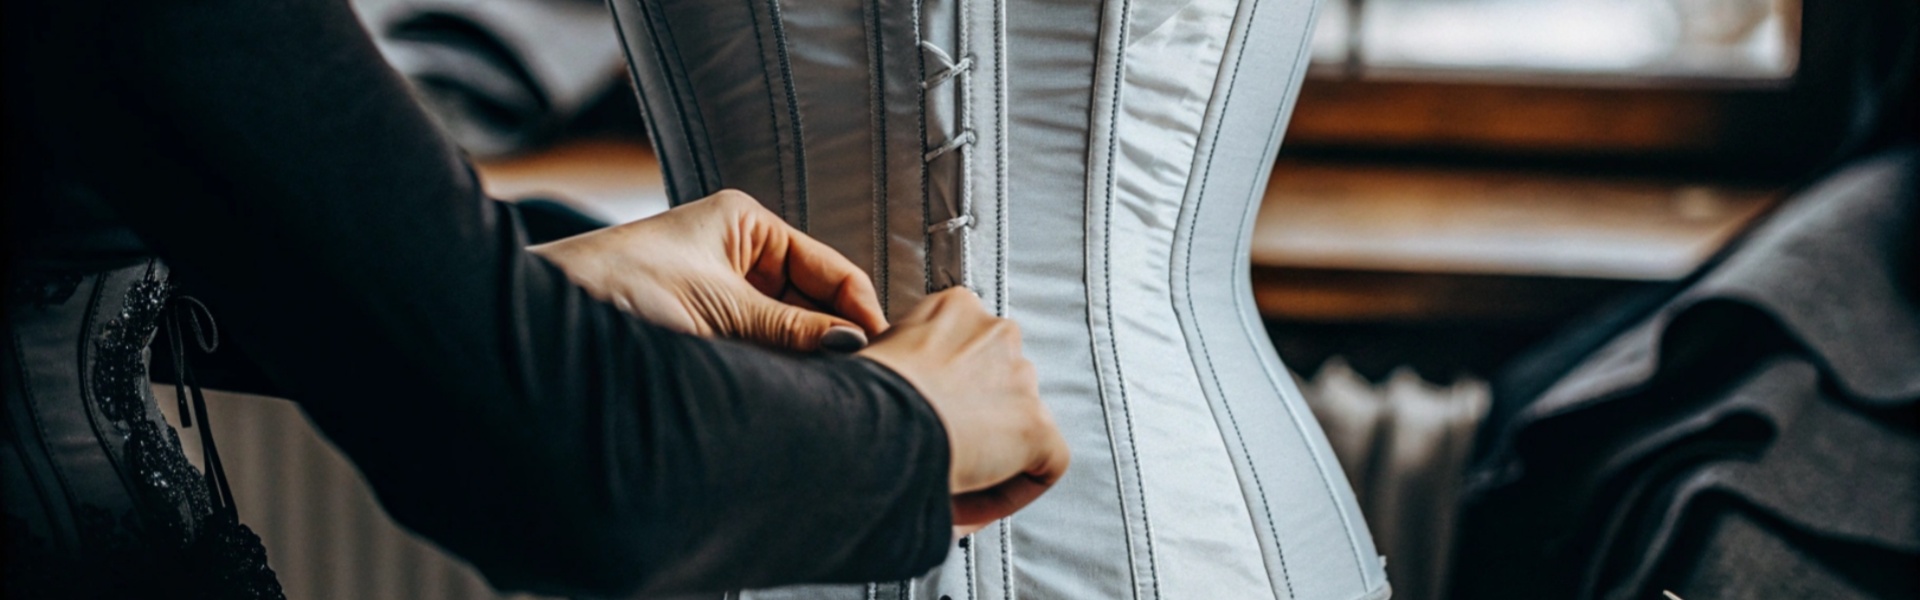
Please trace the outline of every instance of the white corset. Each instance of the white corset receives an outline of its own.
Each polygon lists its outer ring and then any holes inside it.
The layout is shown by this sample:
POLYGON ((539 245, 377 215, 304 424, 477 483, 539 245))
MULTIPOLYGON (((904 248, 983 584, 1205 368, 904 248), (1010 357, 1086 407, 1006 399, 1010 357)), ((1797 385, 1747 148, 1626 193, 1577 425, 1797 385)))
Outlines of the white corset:
POLYGON ((1303 75, 1315 4, 1311 0, 612 0, 648 123, 674 199, 685 202, 729 186, 743 190, 870 271, 890 315, 900 315, 930 290, 966 284, 993 310, 1018 321, 1042 391, 1074 453, 1070 471, 1045 498, 955 548, 944 565, 918 581, 746 591, 749 598, 1096 599, 1381 598, 1389 593, 1382 566, 1352 494, 1322 433, 1274 353, 1253 305, 1247 264, 1251 221, 1303 75))

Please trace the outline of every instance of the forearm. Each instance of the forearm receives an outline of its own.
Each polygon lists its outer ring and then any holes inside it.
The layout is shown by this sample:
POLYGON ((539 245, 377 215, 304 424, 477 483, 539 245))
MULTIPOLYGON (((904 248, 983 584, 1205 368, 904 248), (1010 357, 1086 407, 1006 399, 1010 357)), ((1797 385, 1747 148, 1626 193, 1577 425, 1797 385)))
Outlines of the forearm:
POLYGON ((304 0, 268 4, 217 0, 124 3, 101 38, 113 46, 121 92, 147 117, 128 144, 148 146, 173 169, 162 189, 114 194, 115 208, 218 315, 236 343, 357 463, 394 517, 471 561, 501 586, 559 592, 671 591, 906 576, 934 565, 947 542, 946 440, 938 420, 908 385, 855 359, 789 357, 675 334, 633 319, 587 296, 550 264, 525 252, 525 233, 513 206, 486 201, 458 153, 447 146, 380 59, 342 1, 304 0))

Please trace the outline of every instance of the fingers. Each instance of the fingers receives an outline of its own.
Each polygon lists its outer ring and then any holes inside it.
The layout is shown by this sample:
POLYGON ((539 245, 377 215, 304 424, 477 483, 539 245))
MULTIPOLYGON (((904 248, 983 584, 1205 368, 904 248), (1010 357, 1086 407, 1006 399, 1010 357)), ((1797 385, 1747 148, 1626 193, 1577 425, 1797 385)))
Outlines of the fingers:
POLYGON ((1065 473, 1069 460, 1063 441, 1031 471, 1022 473, 988 489, 955 495, 952 499, 953 521, 956 535, 968 535, 992 522, 1013 514, 1035 501, 1053 486, 1065 473))
POLYGON ((935 316, 947 311, 979 317, 991 316, 986 313, 977 296, 969 289, 956 286, 929 295, 900 318, 903 323, 909 321, 920 322, 935 321, 935 316))
POLYGON ((952 447, 949 484, 956 534, 964 535, 1030 505, 1064 475, 1070 460, 1067 446, 1039 396, 1037 373, 1022 355, 1019 328, 1014 322, 990 315, 971 291, 959 287, 933 294, 898 319, 893 333, 862 354, 886 365, 903 375, 920 390, 946 425, 952 447))
POLYGON ((952 498, 953 521, 956 526, 982 526, 1014 513, 1042 495, 1050 487, 1022 476, 1009 480, 989 489, 957 495, 952 498))
POLYGON ((745 235, 760 238, 744 246, 758 249, 758 256, 748 257, 749 268, 743 275, 764 294, 778 297, 783 289, 795 290, 820 307, 852 321, 872 334, 884 333, 888 323, 879 305, 877 293, 868 275, 838 251, 792 227, 757 203, 739 201, 744 195, 737 192, 718 197, 733 199, 722 203, 748 221, 741 229, 745 235))
POLYGON ((875 334, 886 331, 888 324, 879 305, 876 291, 868 275, 843 255, 826 245, 798 231, 789 228, 785 260, 787 283, 803 294, 875 334))
POLYGON ((759 344, 809 353, 824 348, 843 352, 857 350, 867 342, 859 325, 846 319, 777 301, 744 286, 734 293, 744 296, 739 300, 742 315, 733 332, 721 332, 726 336, 741 338, 759 344))
POLYGON ((1055 428, 1048 427, 1049 439, 1041 445, 1033 467, 1028 470, 985 490, 967 492, 956 495, 952 500, 953 520, 957 529, 966 528, 977 529, 1014 513, 1036 500, 1054 485, 1065 473, 1071 457, 1063 439, 1055 428))

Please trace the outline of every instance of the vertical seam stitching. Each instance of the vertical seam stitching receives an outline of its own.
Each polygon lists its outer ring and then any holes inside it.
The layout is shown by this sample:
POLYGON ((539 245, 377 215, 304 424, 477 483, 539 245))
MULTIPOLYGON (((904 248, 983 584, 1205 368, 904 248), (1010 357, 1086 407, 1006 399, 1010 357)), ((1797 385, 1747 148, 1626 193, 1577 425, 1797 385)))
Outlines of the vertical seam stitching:
MULTIPOLYGON (((1211 170, 1215 163, 1220 135, 1219 129, 1229 111, 1234 90, 1249 42, 1246 38, 1253 29, 1261 3, 1255 0, 1246 21, 1246 28, 1242 30, 1229 78, 1226 94, 1221 100, 1221 121, 1216 123, 1213 139, 1209 141, 1207 156, 1188 229, 1183 269, 1183 282, 1188 288, 1186 299, 1189 315, 1198 314, 1191 289, 1194 233, 1206 198, 1206 190, 1211 180, 1211 170)), ((1248 449, 1242 429, 1226 395, 1207 344, 1205 332, 1196 324, 1194 336, 1222 407, 1227 416, 1242 454, 1245 458, 1273 543, 1289 599, 1296 597, 1283 543, 1272 515, 1271 503, 1264 490, 1257 463, 1248 449)))
MULTIPOLYGON (((1370 558, 1362 556, 1359 551, 1361 543, 1355 534, 1351 516, 1340 504, 1334 493, 1324 456, 1302 435, 1301 443, 1307 447, 1308 454, 1315 459, 1318 480, 1330 503, 1341 518, 1350 550, 1354 554, 1356 571, 1363 589, 1368 587, 1366 564, 1370 558)), ((1282 398, 1282 406, 1297 425, 1303 421, 1293 405, 1285 402, 1285 394, 1280 392, 1280 380, 1270 364, 1261 359, 1260 367, 1277 395, 1282 398)), ((1312 35, 1310 29, 1296 45, 1293 80, 1297 83, 1304 75, 1312 35)), ((1294 99, 1283 102, 1281 113, 1276 115, 1268 133, 1269 147, 1277 147, 1278 137, 1282 135, 1289 105, 1297 102, 1297 88, 1294 99)), ((1243 319, 1246 311, 1245 301, 1252 295, 1235 293, 1233 297, 1238 318, 1243 319)), ((1237 235, 1236 252, 1244 248, 1251 233, 1251 227, 1243 227, 1237 235)), ((1260 203, 1248 203, 1242 223, 1250 223, 1260 203)), ((1310 21, 1317 10, 1317 4, 1309 7, 1310 21)), ((1264 154, 1270 170, 1273 153, 1264 154)), ((1253 20, 1250 14, 1249 29, 1253 20)), ((1263 199, 1265 191, 1260 192, 1263 199)))
MULTIPOLYGON (((629 83, 635 94, 643 123, 652 146, 656 153, 656 158, 661 164, 663 172, 667 172, 663 180, 670 202, 679 202, 682 197, 675 178, 671 175, 666 156, 661 151, 659 141, 660 137, 656 119, 649 107, 646 94, 638 76, 634 74, 629 76, 629 83)), ((637 62, 620 16, 619 0, 608 0, 607 3, 623 53, 630 66, 637 62)))
MULTIPOLYGON (((703 162, 699 157, 703 153, 691 146, 696 138, 693 133, 692 123, 699 122, 701 131, 707 130, 699 112, 697 99, 690 99, 694 92, 690 81, 682 81, 687 72, 670 27, 664 28, 666 40, 661 39, 661 29, 656 27, 657 23, 649 10, 646 21, 663 71, 667 76, 665 81, 676 104, 679 124, 688 145, 687 160, 692 163, 703 195, 717 191, 703 162), (668 68, 669 56, 678 69, 668 68), (685 86, 685 98, 679 89, 685 86)), ((711 140, 703 140, 710 149, 711 140)), ((666 19, 663 12, 659 19, 666 19)), ((654 6, 650 3, 642 6, 654 6)), ((712 177, 717 180, 717 173, 712 177)))
POLYGON ((1007 160, 1009 153, 1009 142, 1006 129, 1005 97, 1007 93, 1005 82, 1005 65, 1006 57, 1004 37, 1006 25, 1004 0, 994 0, 994 101, 995 153, 996 237, 996 289, 995 300, 997 316, 1006 317, 1009 303, 1010 284, 1007 277, 1008 225, 1009 189, 1007 183, 1007 160))
POLYGON ((875 252, 873 272, 883 315, 888 311, 891 295, 889 286, 890 260, 889 250, 890 242, 887 203, 888 172, 887 155, 888 140, 885 79, 882 17, 879 0, 868 0, 865 4, 870 12, 869 18, 864 25, 868 28, 869 54, 870 99, 872 103, 873 153, 873 229, 875 252))
MULTIPOLYGON (((972 600, 977 598, 975 587, 975 580, 977 576, 976 563, 976 554, 974 551, 975 544, 969 543, 960 548, 964 553, 964 559, 967 599, 972 600)), ((970 538, 974 536, 967 536, 970 538)))
POLYGON ((778 66, 781 72, 794 150, 793 157, 795 170, 797 226, 803 232, 808 231, 808 188, 803 124, 797 102, 797 92, 793 80, 793 73, 779 0, 766 0, 770 11, 769 20, 775 37, 778 66))
MULTIPOLYGON (((911 22, 915 52, 915 81, 924 81, 926 73, 926 56, 924 34, 921 29, 924 0, 912 0, 911 22)), ((928 164, 923 160, 918 165, 920 180, 920 199, 923 227, 930 227, 932 223, 930 177, 928 164)), ((915 110, 917 115, 918 132, 917 145, 924 150, 927 138, 927 90, 922 86, 917 86, 915 110)), ((923 293, 933 293, 933 272, 932 231, 923 232, 922 246, 923 250, 923 293)))
MULTIPOLYGON (((1089 335, 1089 350, 1093 368, 1100 385, 1096 386, 1109 450, 1114 459, 1112 463, 1115 479, 1114 491, 1122 523, 1122 539, 1127 555, 1127 573, 1129 580, 1129 595, 1137 600, 1141 594, 1140 570, 1138 566, 1138 542, 1132 528, 1131 510, 1127 499, 1126 470, 1122 464, 1121 439, 1122 431, 1116 431, 1110 392, 1102 374, 1101 358, 1107 353, 1101 347, 1100 328, 1094 324, 1100 313, 1094 309, 1095 299, 1110 303, 1111 298, 1100 298, 1094 286, 1088 285, 1085 291, 1088 307, 1086 315, 1089 335)), ((1090 237, 1083 246, 1084 275, 1090 280, 1095 259, 1090 237)), ((1091 196, 1096 191, 1093 182, 1089 181, 1084 194, 1089 197, 1084 227, 1088 236, 1092 235, 1093 224, 1091 196)), ((1097 164, 1091 138, 1097 127, 1090 112, 1088 126, 1089 135, 1088 168, 1092 170, 1097 164)), ((1098 99, 1089 91, 1090 111, 1098 107, 1098 99)), ((1094 85, 1098 86, 1098 75, 1096 71, 1094 85)))
MULTIPOLYGON (((762 63, 761 70, 763 85, 766 90, 768 102, 769 127, 772 134, 772 146, 775 152, 775 174, 779 197, 778 211, 784 219, 786 214, 785 162, 782 155, 778 117, 778 106, 769 66, 766 61, 766 50, 762 35, 757 33, 753 36, 759 59, 762 63)), ((756 29, 758 18, 754 0, 745 0, 749 13, 755 15, 756 29)))
MULTIPOLYGON (((1351 524, 1346 522, 1345 510, 1340 505, 1334 494, 1323 465, 1319 470, 1318 480, 1331 505, 1341 514, 1347 530, 1348 544, 1356 554, 1356 567, 1360 570, 1361 588, 1367 587, 1364 561, 1359 558, 1357 545, 1353 537, 1351 524)), ((1277 380, 1271 371, 1271 367, 1262 360, 1261 368, 1266 374, 1268 379, 1284 409, 1297 420, 1298 416, 1278 388, 1277 380)), ((1285 554, 1275 529, 1275 547, 1281 561, 1283 573, 1287 578, 1290 598, 1293 594, 1290 572, 1286 571, 1285 554)), ((1238 51, 1240 55, 1236 57, 1234 69, 1234 79, 1236 83, 1239 67, 1242 63, 1247 42, 1243 38, 1242 46, 1238 51)), ((1260 4, 1256 0, 1247 20, 1247 31, 1252 32, 1260 4)), ((1214 154, 1219 139, 1217 135, 1210 146, 1206 173, 1210 175, 1214 154)), ((1310 34, 1303 37, 1296 49, 1295 56, 1302 56, 1312 37, 1310 34)), ((1274 124, 1270 126, 1268 135, 1271 142, 1284 116, 1284 112, 1280 115, 1276 115, 1274 124)), ((1245 308, 1244 299, 1237 293, 1233 293, 1233 300, 1238 312, 1244 313, 1245 308)), ((1205 191, 1210 181, 1210 177, 1203 176, 1197 202, 1204 201, 1205 191)), ((1247 458, 1250 472, 1254 473, 1258 487, 1257 465, 1252 455, 1248 453, 1247 458)), ((1233 94, 1233 88, 1229 87, 1226 97, 1222 99, 1223 112, 1222 122, 1226 111, 1226 107, 1231 101, 1233 94)), ((1302 443, 1308 445, 1308 453, 1318 461, 1318 456, 1303 436, 1302 443)), ((1204 349, 1204 333, 1198 333, 1201 329, 1196 326, 1197 337, 1201 337, 1201 342, 1204 349)), ((1244 229, 1237 237, 1243 242, 1247 234, 1244 229)), ((1190 273, 1191 263, 1191 251, 1187 257, 1187 268, 1190 273)), ((1258 202, 1251 202, 1246 210, 1250 211, 1257 206, 1258 202)), ((1213 369, 1210 354, 1208 359, 1209 369, 1213 369)), ((1233 420, 1230 407, 1228 411, 1230 420, 1233 420)), ((1262 494, 1263 504, 1266 504, 1264 492, 1262 494)), ((1222 397, 1224 407, 1226 403, 1224 393, 1222 397)), ((1188 299, 1191 311, 1191 294, 1188 299)), ((1235 249, 1239 248, 1240 244, 1236 242, 1235 249)), ((1234 426, 1238 431, 1238 425, 1236 421, 1234 426)), ((1269 510, 1269 519, 1271 524, 1270 507, 1269 510)), ((1189 237, 1189 246, 1193 243, 1189 237)), ((1215 373, 1216 385, 1218 380, 1215 373)), ((1299 68, 1296 60, 1296 69, 1299 68)), ((1271 164, 1266 167, 1271 169, 1271 164)))
POLYGON ((1011 552, 1011 532, 1012 516, 1002 519, 1002 524, 1000 532, 1001 541, 1000 548, 1002 572, 1003 595, 1006 599, 1011 600, 1015 597, 1012 581, 1013 582, 1011 552))
MULTIPOLYGON (((1247 464, 1268 526, 1289 598, 1296 596, 1286 558, 1286 552, 1271 510, 1271 505, 1259 475, 1259 467, 1253 456, 1248 450, 1243 433, 1220 381, 1216 366, 1208 349, 1205 332, 1196 324, 1194 336, 1219 398, 1247 464)), ((1209 144, 1207 157, 1189 226, 1183 267, 1185 283, 1191 288, 1191 278, 1193 236, 1211 177, 1211 170, 1215 162, 1220 136, 1217 123, 1215 133, 1209 144)), ((1256 0, 1251 9, 1236 52, 1225 97, 1221 101, 1221 123, 1229 112, 1234 89, 1238 82, 1238 75, 1249 42, 1245 39, 1257 18, 1260 3, 1256 0)), ((1189 314, 1197 314, 1190 288, 1186 298, 1189 314)))
POLYGON ((1106 187, 1104 194, 1102 244, 1103 296, 1109 352, 1112 357, 1116 384, 1120 394, 1122 414, 1127 430, 1127 442, 1141 504, 1141 520, 1144 530, 1148 572, 1154 598, 1159 598, 1161 594, 1145 483, 1139 458, 1136 429, 1132 418, 1130 402, 1118 347, 1118 337, 1113 330, 1112 257, 1111 251, 1112 225, 1115 179, 1114 158, 1117 154, 1118 122, 1122 110, 1121 97, 1123 86, 1131 0, 1121 0, 1121 10, 1116 37, 1116 53, 1114 57, 1114 76, 1109 115, 1106 164, 1106 187))
MULTIPOLYGON (((956 52, 960 57, 959 61, 948 68, 956 71, 954 93, 958 96, 956 122, 966 141, 958 151, 959 165, 960 195, 956 218, 973 218, 972 200, 974 179, 972 172, 974 149, 973 121, 974 117, 972 87, 971 7, 970 0, 957 0, 957 20, 958 38, 956 52)), ((955 232, 958 246, 960 280, 962 285, 972 288, 971 251, 971 227, 955 232)))
POLYGON ((1006 184, 1006 157, 1010 151, 1006 131, 1006 0, 993 0, 993 92, 993 116, 995 159, 995 225, 995 293, 993 299, 996 314, 1006 318, 1007 295, 1012 291, 1012 285, 1006 281, 1006 246, 1008 239, 1006 212, 1008 205, 1008 188, 1006 184))

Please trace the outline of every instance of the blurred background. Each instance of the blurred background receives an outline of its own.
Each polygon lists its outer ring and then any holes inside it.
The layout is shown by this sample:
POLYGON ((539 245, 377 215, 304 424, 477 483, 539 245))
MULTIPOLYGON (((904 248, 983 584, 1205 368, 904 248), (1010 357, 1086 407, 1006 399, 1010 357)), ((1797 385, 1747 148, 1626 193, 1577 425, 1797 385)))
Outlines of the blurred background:
MULTIPOLYGON (((1914 403, 1920 396, 1920 321, 1915 318, 1914 58, 1920 7, 1901 0, 1325 0, 1312 47, 1312 66, 1257 220, 1252 253, 1254 292, 1272 338, 1332 439, 1385 556, 1396 598, 1920 597, 1920 445, 1914 403)), ((475 159, 488 192, 564 218, 571 211, 618 223, 668 206, 604 5, 586 0, 355 0, 390 61, 414 82, 422 102, 475 159)), ((286 403, 245 402, 214 397, 222 443, 277 449, 228 451, 241 500, 293 598, 490 597, 475 575, 389 524, 353 473, 286 403), (298 474, 299 489, 278 485, 275 474, 298 474)))

